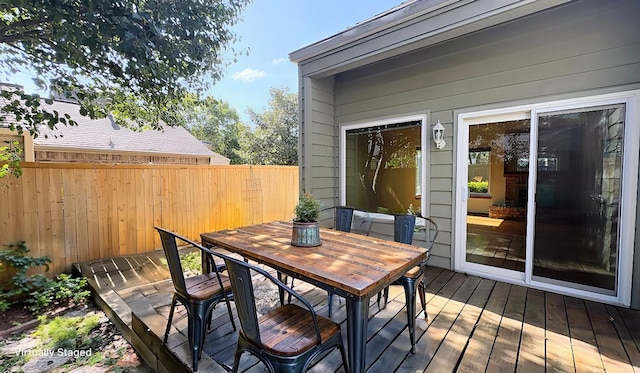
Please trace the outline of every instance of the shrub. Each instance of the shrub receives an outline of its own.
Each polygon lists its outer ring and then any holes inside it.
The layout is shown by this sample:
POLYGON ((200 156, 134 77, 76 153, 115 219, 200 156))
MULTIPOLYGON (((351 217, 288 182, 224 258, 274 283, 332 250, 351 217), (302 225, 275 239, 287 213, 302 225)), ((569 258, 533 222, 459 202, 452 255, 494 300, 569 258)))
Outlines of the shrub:
MULTIPOLYGON (((180 260, 183 271, 188 274, 194 275, 198 275, 202 273, 202 268, 201 255, 199 251, 192 251, 185 253, 180 253, 180 260)), ((168 264, 166 258, 161 258, 160 260, 163 265, 168 269, 168 264)))
POLYGON ((30 251, 23 240, 12 244, 5 245, 8 249, 4 250, 0 250, 0 272, 3 272, 11 268, 15 271, 14 275, 8 280, 0 285, 0 308, 5 310, 11 306, 16 300, 20 299, 45 285, 50 280, 41 274, 27 276, 27 271, 32 268, 41 266, 45 266, 47 271, 50 260, 47 256, 35 257, 31 257, 27 255, 30 251))
POLYGON ((84 278, 74 278, 67 274, 60 274, 53 280, 49 281, 36 291, 32 292, 32 296, 25 301, 28 303, 27 309, 35 314, 45 309, 49 306, 57 302, 70 300, 76 303, 84 303, 90 295, 90 291, 86 287, 88 281, 84 278))
POLYGON ((488 193, 488 181, 470 181, 472 182, 468 182, 468 187, 470 192, 473 193, 488 193))
POLYGON ((28 256, 29 250, 24 241, 20 241, 6 246, 9 249, 0 251, 0 272, 10 269, 15 271, 14 275, 4 283, 0 285, 0 311, 5 311, 15 303, 26 298, 27 309, 34 314, 39 313, 52 304, 58 301, 72 300, 77 303, 84 302, 90 294, 86 287, 87 281, 83 278, 73 278, 67 274, 60 274, 54 279, 50 279, 40 274, 35 274, 30 276, 26 274, 29 269, 40 266, 45 266, 48 271, 50 260, 47 256, 33 257, 28 256))

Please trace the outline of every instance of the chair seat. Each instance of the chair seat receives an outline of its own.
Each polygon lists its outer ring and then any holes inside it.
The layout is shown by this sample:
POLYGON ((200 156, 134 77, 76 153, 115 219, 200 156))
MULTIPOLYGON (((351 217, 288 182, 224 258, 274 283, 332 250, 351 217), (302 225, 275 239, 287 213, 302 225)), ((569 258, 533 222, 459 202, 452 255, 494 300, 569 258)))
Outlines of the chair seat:
POLYGON ((403 277, 412 278, 414 279, 422 275, 423 274, 423 270, 422 267, 418 266, 415 266, 404 274, 403 277))
MULTIPOLYGON (((263 346, 268 353, 279 356, 296 356, 312 348, 317 345, 316 332, 313 323, 312 314, 307 310, 295 304, 287 304, 273 310, 259 318, 259 324, 263 346)), ((340 333, 340 325, 324 317, 317 315, 317 319, 322 341, 326 341, 335 335, 340 333)))
MULTIPOLYGON (((188 293, 187 299, 198 300, 203 300, 208 299, 216 295, 221 293, 219 283, 215 273, 208 273, 186 278, 185 277, 185 282, 188 293)), ((221 274, 220 276, 224 288, 224 292, 227 293, 231 291, 231 284, 229 278, 225 275, 221 274)))

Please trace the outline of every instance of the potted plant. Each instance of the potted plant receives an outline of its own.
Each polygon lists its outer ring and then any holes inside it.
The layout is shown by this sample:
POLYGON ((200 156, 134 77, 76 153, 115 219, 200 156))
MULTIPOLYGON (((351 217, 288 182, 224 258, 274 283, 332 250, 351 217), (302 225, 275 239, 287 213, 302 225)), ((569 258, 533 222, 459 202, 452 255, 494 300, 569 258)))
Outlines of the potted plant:
POLYGON ((293 222, 292 239, 291 243, 295 246, 307 247, 311 247, 320 245, 319 225, 318 218, 321 206, 320 202, 312 197, 310 194, 305 194, 300 199, 294 210, 295 216, 293 222))

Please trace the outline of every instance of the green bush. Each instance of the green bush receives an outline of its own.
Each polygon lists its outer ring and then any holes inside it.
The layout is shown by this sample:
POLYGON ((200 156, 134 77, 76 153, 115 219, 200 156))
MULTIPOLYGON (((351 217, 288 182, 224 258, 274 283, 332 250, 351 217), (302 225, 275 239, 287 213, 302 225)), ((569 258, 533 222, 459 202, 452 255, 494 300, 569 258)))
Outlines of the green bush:
POLYGON ((71 300, 76 303, 84 303, 90 295, 90 291, 86 287, 88 281, 84 278, 74 278, 67 274, 60 274, 53 280, 49 281, 38 290, 33 292, 31 297, 26 300, 28 310, 35 314, 40 312, 56 302, 71 300))
POLYGON ((190 272, 194 274, 202 274, 202 257, 200 251, 193 251, 186 253, 180 255, 180 260, 184 271, 190 272))
POLYGON ((15 270, 15 274, 11 278, 0 285, 0 310, 6 310, 16 301, 46 285, 50 280, 41 274, 37 274, 29 276, 26 274, 29 269, 41 266, 45 266, 47 271, 50 260, 47 256, 35 257, 28 256, 29 250, 24 241, 20 241, 12 244, 6 245, 7 250, 0 250, 0 273, 11 269, 15 270))
POLYGON ((469 191, 472 193, 488 193, 488 189, 489 185, 488 181, 469 181, 468 184, 469 191))
MULTIPOLYGON (((189 274, 196 275, 202 274, 202 267, 201 256, 200 251, 192 251, 185 253, 180 253, 180 260, 182 268, 184 272, 189 274)), ((168 270, 168 266, 166 258, 161 258, 160 261, 168 270)))
POLYGON ((67 274, 61 274, 52 280, 41 274, 30 275, 26 274, 29 269, 40 266, 45 266, 48 271, 50 260, 47 256, 37 257, 28 256, 29 250, 24 241, 19 242, 5 246, 9 249, 0 251, 0 272, 10 269, 16 271, 12 277, 0 286, 0 311, 4 311, 20 300, 27 304, 26 308, 34 314, 39 313, 49 306, 57 301, 72 300, 77 303, 82 303, 89 297, 90 293, 86 288, 87 281, 83 278, 73 278, 67 274))

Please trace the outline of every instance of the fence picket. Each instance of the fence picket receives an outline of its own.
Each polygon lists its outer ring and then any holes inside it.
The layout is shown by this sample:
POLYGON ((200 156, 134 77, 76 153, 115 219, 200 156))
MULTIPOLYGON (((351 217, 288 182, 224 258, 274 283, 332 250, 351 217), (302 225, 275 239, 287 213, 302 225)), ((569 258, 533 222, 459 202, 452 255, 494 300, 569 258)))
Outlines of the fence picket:
POLYGON ((9 181, 9 188, 0 189, 0 245, 6 245, 24 239, 34 255, 48 255, 52 261, 49 276, 69 271, 73 262, 80 260, 91 260, 112 256, 146 252, 159 249, 161 244, 153 231, 154 224, 177 231, 191 239, 199 240, 199 233, 276 220, 290 220, 298 197, 298 168, 293 166, 220 166, 150 165, 118 165, 28 162, 23 164, 23 177, 9 181))

